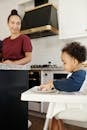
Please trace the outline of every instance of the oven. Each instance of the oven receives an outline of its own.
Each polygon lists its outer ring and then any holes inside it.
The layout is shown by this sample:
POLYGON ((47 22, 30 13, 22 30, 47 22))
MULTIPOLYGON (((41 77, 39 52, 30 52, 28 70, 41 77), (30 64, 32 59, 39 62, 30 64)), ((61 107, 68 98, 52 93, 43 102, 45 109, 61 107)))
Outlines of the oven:
POLYGON ((29 89, 35 86, 39 86, 41 83, 41 71, 39 70, 29 70, 29 89))
MULTIPOLYGON (((39 70, 29 70, 29 89, 35 86, 39 86, 41 83, 41 71, 39 70)), ((41 112, 41 103, 39 102, 29 102, 28 105, 28 109, 31 110, 38 112, 41 112)))

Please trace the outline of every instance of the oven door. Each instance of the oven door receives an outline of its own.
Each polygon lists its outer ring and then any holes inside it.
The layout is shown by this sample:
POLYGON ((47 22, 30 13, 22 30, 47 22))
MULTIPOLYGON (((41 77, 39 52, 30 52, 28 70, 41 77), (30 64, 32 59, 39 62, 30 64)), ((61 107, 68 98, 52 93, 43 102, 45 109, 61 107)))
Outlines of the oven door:
MULTIPOLYGON (((39 86, 41 83, 41 71, 37 70, 29 70, 29 89, 35 86, 39 86)), ((28 105, 28 110, 39 112, 41 112, 41 102, 29 102, 28 105)))
POLYGON ((37 70, 29 70, 29 89, 35 86, 39 86, 41 83, 41 71, 37 70))

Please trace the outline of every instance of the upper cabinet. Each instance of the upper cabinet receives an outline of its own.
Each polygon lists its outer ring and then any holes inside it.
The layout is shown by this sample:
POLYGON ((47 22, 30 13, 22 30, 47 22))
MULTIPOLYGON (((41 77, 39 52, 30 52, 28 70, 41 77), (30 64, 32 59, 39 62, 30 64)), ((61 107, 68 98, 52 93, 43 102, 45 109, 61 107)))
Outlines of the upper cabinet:
POLYGON ((87 36, 87 0, 59 0, 58 3, 58 13, 59 29, 59 38, 62 39, 75 38, 87 36))

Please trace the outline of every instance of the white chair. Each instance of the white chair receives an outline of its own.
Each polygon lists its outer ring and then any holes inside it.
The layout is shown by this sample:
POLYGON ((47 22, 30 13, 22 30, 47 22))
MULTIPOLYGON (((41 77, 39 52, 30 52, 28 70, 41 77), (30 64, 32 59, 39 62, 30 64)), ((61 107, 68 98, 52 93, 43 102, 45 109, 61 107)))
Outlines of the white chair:
MULTIPOLYGON (((51 119, 53 117, 57 118, 55 119, 60 119, 64 120, 65 123, 78 126, 85 128, 87 128, 87 104, 85 104, 85 105, 81 103, 77 104, 63 104, 59 103, 61 104, 54 103, 50 103, 48 109, 47 113, 46 118, 45 124, 43 130, 47 130, 48 129, 48 125, 49 119, 51 119)), ((84 82, 80 90, 81 93, 85 93, 86 95, 87 91, 87 75, 86 73, 86 77, 84 82)))
POLYGON ((43 130, 48 130, 48 126, 49 120, 50 119, 53 117, 57 118, 55 119, 60 119, 64 120, 65 123, 78 126, 82 127, 87 128, 87 104, 83 105, 85 104, 67 104, 69 105, 64 104, 50 103, 48 109, 46 117, 45 124, 43 130))
MULTIPOLYGON (((80 107, 78 108, 70 108, 72 109, 67 108, 66 110, 61 112, 54 117, 57 119, 63 119, 65 123, 74 125, 82 127, 87 128, 87 103, 86 106, 81 104, 81 109, 80 107)), ((77 105, 80 106, 80 104, 77 105)))
MULTIPOLYGON (((64 121, 65 123, 73 125, 78 126, 85 128, 87 128, 87 104, 83 105, 85 104, 80 104, 80 105, 79 109, 76 109, 69 111, 66 110, 66 113, 61 113, 59 116, 64 119, 64 116, 67 117, 64 121)), ((86 73, 86 77, 84 82, 80 90, 80 92, 85 93, 86 95, 87 91, 87 70, 86 73)))

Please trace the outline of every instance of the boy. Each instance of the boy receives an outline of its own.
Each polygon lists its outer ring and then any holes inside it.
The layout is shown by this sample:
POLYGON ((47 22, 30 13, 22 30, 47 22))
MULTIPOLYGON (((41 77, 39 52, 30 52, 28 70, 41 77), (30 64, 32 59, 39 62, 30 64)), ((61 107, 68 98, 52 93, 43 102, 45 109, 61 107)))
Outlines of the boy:
MULTIPOLYGON (((40 89, 43 90, 48 90, 54 88, 60 91, 72 92, 79 91, 80 91, 82 85, 85 80, 86 75, 86 71, 82 68, 82 61, 83 63, 86 59, 86 55, 87 51, 85 47, 85 46, 80 45, 80 43, 78 42, 73 42, 69 44, 68 44, 62 49, 61 58, 63 62, 64 66, 64 68, 66 71, 71 73, 71 75, 66 79, 58 80, 54 81, 50 81, 46 84, 44 85, 40 85, 40 89)), ((63 121, 59 119, 57 120, 54 118, 50 120, 49 125, 49 130, 64 130, 64 128, 63 121)))

